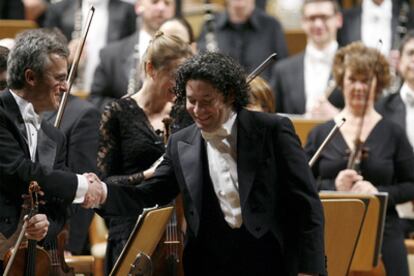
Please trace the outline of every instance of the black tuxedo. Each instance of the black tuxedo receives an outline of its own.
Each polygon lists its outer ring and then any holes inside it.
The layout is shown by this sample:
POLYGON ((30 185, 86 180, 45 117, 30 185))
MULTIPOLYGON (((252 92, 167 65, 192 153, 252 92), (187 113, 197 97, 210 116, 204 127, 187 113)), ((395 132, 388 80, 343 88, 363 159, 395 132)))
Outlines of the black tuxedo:
POLYGON ((383 98, 378 101, 375 107, 378 112, 384 117, 394 122, 399 125, 404 129, 406 129, 406 108, 399 91, 398 93, 394 93, 387 96, 383 98))
MULTIPOLYGON (((126 37, 135 32, 136 28, 136 16, 133 5, 117 0, 110 0, 108 8, 108 27, 106 37, 108 42, 116 41, 125 37, 126 37)), ((63 0, 63 1, 50 5, 45 17, 44 27, 56 27, 61 30, 68 40, 72 40, 72 33, 74 29, 74 19, 78 1, 70 0, 63 0)))
MULTIPOLYGON (((310 170, 298 139, 289 120, 273 114, 251 112, 243 109, 237 115, 237 166, 240 200, 243 223, 242 228, 229 235, 236 240, 239 234, 253 243, 255 247, 269 239, 276 246, 269 249, 277 252, 282 258, 279 262, 285 264, 279 271, 288 271, 290 275, 295 275, 299 272, 325 273, 323 233, 323 217, 321 205, 310 170)), ((122 186, 108 186, 108 200, 101 211, 106 215, 134 215, 143 207, 169 203, 180 191, 183 199, 185 217, 188 224, 187 231, 187 240, 184 255, 193 257, 193 262, 188 262, 184 258, 184 266, 188 276, 199 275, 195 262, 197 257, 210 261, 212 265, 203 268, 206 275, 215 275, 213 255, 206 252, 200 253, 200 249, 193 244, 208 243, 203 234, 216 224, 207 217, 218 215, 210 212, 214 203, 208 193, 211 183, 208 176, 208 166, 204 143, 200 131, 194 124, 170 136, 164 161, 157 169, 154 177, 142 185, 136 187, 122 186)), ((232 271, 235 265, 241 267, 259 265, 254 263, 237 262, 228 264, 227 271, 232 271)), ((218 248, 214 254, 220 256, 222 260, 226 258, 225 253, 217 253, 222 249, 218 248)), ((222 246, 227 248, 231 247, 224 238, 222 246)), ((245 252, 253 255, 258 252, 245 252)))
POLYGON ((0 94, 0 205, 0 233, 9 238, 15 231, 17 226, 22 202, 21 195, 27 193, 29 182, 33 180, 38 182, 45 194, 46 205, 41 206, 40 212, 47 214, 51 223, 49 228, 48 237, 54 238, 65 220, 66 208, 74 199, 77 187, 77 178, 75 174, 63 170, 65 163, 65 142, 64 135, 47 122, 42 122, 38 135, 36 162, 31 161, 27 142, 25 126, 17 104, 10 92, 6 90, 0 94))
POLYGON ((100 62, 95 71, 91 91, 90 100, 101 110, 103 110, 106 104, 115 99, 119 99, 127 93, 130 71, 133 65, 133 58, 132 57, 135 45, 137 44, 138 38, 138 31, 132 35, 119 41, 109 44, 100 51, 100 62))
MULTIPOLYGON (((303 52, 278 62, 273 68, 272 78, 270 84, 275 95, 275 100, 276 112, 280 113, 297 114, 304 114, 306 111, 306 104, 304 66, 305 53, 303 52)), ((342 94, 339 89, 335 89, 328 99, 334 106, 341 109, 344 105, 344 102, 342 94)))
MULTIPOLYGON (((361 5, 353 8, 343 11, 343 24, 342 28, 338 32, 338 41, 339 45, 344 46, 352 42, 361 40, 362 9, 361 5)), ((392 9, 391 32, 391 46, 393 49, 397 47, 396 42, 396 35, 395 35, 399 21, 398 17, 400 12, 400 6, 397 0, 392 0, 392 9)), ((414 27, 414 14, 411 8, 407 16, 408 18, 407 26, 408 31, 414 27)))
MULTIPOLYGON (((100 112, 90 103, 77 97, 70 95, 67 103, 60 127, 66 137, 66 166, 73 172, 81 174, 85 172, 97 172, 97 155, 99 135, 100 112)), ((74 204, 71 209, 72 211, 69 223, 69 237, 67 249, 74 254, 81 255, 87 242, 89 226, 93 216, 93 211, 81 208, 78 204, 74 204)), ((53 124, 55 120, 57 112, 47 112, 43 118, 53 124)))

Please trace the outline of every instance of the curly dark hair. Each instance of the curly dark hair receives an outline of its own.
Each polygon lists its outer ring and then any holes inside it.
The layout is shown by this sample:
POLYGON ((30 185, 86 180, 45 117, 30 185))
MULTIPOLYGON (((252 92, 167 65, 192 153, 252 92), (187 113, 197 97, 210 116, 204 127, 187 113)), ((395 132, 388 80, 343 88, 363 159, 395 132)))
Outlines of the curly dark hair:
POLYGON ((248 86, 246 82, 246 78, 245 73, 241 66, 231 58, 221 53, 209 52, 205 52, 192 57, 185 61, 179 68, 177 74, 175 92, 176 90, 177 99, 176 104, 180 106, 185 106, 186 90, 186 85, 189 80, 200 80, 208 82, 224 96, 224 100, 227 101, 230 97, 234 98, 233 108, 238 111, 247 105, 248 101, 248 86))

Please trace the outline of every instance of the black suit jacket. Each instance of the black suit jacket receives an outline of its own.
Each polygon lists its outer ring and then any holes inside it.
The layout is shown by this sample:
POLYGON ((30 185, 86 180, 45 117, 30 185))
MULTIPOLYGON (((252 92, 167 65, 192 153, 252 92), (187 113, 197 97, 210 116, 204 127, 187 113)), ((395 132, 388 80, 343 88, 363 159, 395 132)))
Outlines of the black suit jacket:
MULTIPOLYGON (((361 5, 353 8, 343 11, 343 24, 342 28, 338 32, 338 41, 339 45, 344 46, 352 42, 361 40, 362 9, 361 5)), ((399 24, 399 20, 398 18, 400 10, 400 6, 397 0, 393 0, 392 7, 391 35, 392 37, 391 46, 393 49, 399 46, 396 40, 397 36, 395 35, 397 27, 399 24)), ((414 13, 411 9, 407 16, 408 16, 407 29, 409 30, 414 28, 414 13)))
POLYGON ((375 107, 378 112, 385 118, 394 122, 399 125, 404 129, 406 129, 406 108, 401 96, 400 92, 396 93, 393 93, 381 99, 376 103, 375 107))
MULTIPOLYGON (((278 62, 273 68, 272 78, 270 84, 275 95, 275 100, 276 112, 280 113, 297 114, 304 114, 306 110, 305 80, 304 73, 304 51, 298 54, 278 62)), ((334 106, 341 109, 344 105, 344 102, 342 94, 339 89, 335 89, 328 99, 334 106)))
MULTIPOLYGON (((324 274, 325 270, 323 232, 323 215, 321 205, 311 173, 299 141, 289 120, 274 114, 260 113, 243 110, 238 113, 237 122, 237 165, 240 201, 244 226, 251 235, 258 238, 268 233, 272 233, 283 249, 286 260, 285 271, 289 271, 289 275, 297 275, 298 271, 324 274)), ((108 187, 108 199, 102 211, 107 215, 133 215, 143 207, 169 203, 180 191, 183 199, 185 217, 188 224, 187 239, 197 239, 200 224, 203 184, 203 169, 209 166, 204 164, 205 157, 203 151, 204 143, 200 131, 194 124, 170 136, 164 161, 157 168, 154 178, 142 185, 134 187, 116 185, 108 187)))
POLYGON ((51 224, 49 228, 48 236, 53 237, 64 223, 66 208, 74 199, 77 187, 77 178, 75 174, 63 171, 65 160, 65 140, 62 133, 46 122, 42 122, 38 135, 37 154, 37 162, 31 162, 24 123, 17 104, 10 92, 7 90, 0 95, 0 209, 0 233, 8 237, 16 230, 22 202, 21 195, 27 193, 29 182, 33 180, 38 182, 45 194, 46 205, 42 206, 40 211, 47 214, 51 224))
MULTIPOLYGON (((60 128, 64 133, 66 137, 66 166, 73 172, 81 174, 85 172, 97 172, 97 156, 99 136, 99 131, 100 113, 91 103, 69 94, 68 102, 65 109, 60 128)), ((66 249, 75 254, 79 255, 83 254, 88 235, 89 226, 93 216, 93 211, 81 208, 78 204, 73 204, 71 210, 71 216, 69 222, 69 239, 66 249)), ((49 112, 44 115, 44 119, 53 124, 55 120, 57 112, 49 112)))
MULTIPOLYGON (((116 41, 125 37, 126 37, 135 32, 136 26, 136 16, 133 5, 117 0, 110 0, 108 8, 109 14, 107 34, 107 42, 116 41)), ((46 19, 45 17, 44 27, 56 27, 60 29, 69 40, 71 40, 74 27, 74 17, 77 6, 76 7, 78 1, 70 0, 63 0, 63 1, 50 5, 46 13, 46 19)))
POLYGON ((100 51, 100 62, 95 71, 93 82, 91 88, 90 101, 93 103, 102 111, 108 103, 115 99, 119 99, 127 93, 128 83, 133 60, 132 57, 135 45, 137 44, 138 38, 138 31, 132 35, 119 41, 109 44, 100 51))

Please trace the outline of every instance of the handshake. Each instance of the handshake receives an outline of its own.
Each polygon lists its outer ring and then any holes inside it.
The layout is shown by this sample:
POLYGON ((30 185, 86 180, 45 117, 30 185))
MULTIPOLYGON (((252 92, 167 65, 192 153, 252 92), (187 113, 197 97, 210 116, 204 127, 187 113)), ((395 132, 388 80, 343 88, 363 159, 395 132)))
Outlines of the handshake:
POLYGON ((107 188, 105 183, 101 182, 101 180, 93 173, 84 173, 83 176, 87 179, 88 183, 88 189, 85 195, 84 200, 82 204, 82 207, 87 208, 95 208, 102 204, 106 201, 107 193, 107 188))

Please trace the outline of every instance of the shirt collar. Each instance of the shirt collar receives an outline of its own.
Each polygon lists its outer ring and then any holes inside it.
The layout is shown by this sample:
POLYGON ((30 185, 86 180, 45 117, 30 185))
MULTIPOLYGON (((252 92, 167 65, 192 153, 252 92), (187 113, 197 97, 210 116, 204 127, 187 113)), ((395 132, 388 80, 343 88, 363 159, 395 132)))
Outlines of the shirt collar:
POLYGON ((307 44, 305 52, 307 57, 311 57, 317 60, 321 60, 326 61, 330 63, 332 62, 336 52, 338 48, 338 44, 337 41, 332 41, 328 46, 321 50, 316 48, 310 43, 307 44))
POLYGON ((38 131, 40 128, 41 123, 41 119, 40 117, 34 110, 34 108, 32 104, 13 92, 11 89, 10 91, 16 102, 19 108, 19 110, 25 123, 31 123, 38 131))
POLYGON ((408 106, 412 108, 414 108, 414 92, 405 82, 401 88, 400 93, 402 100, 406 106, 408 106))

